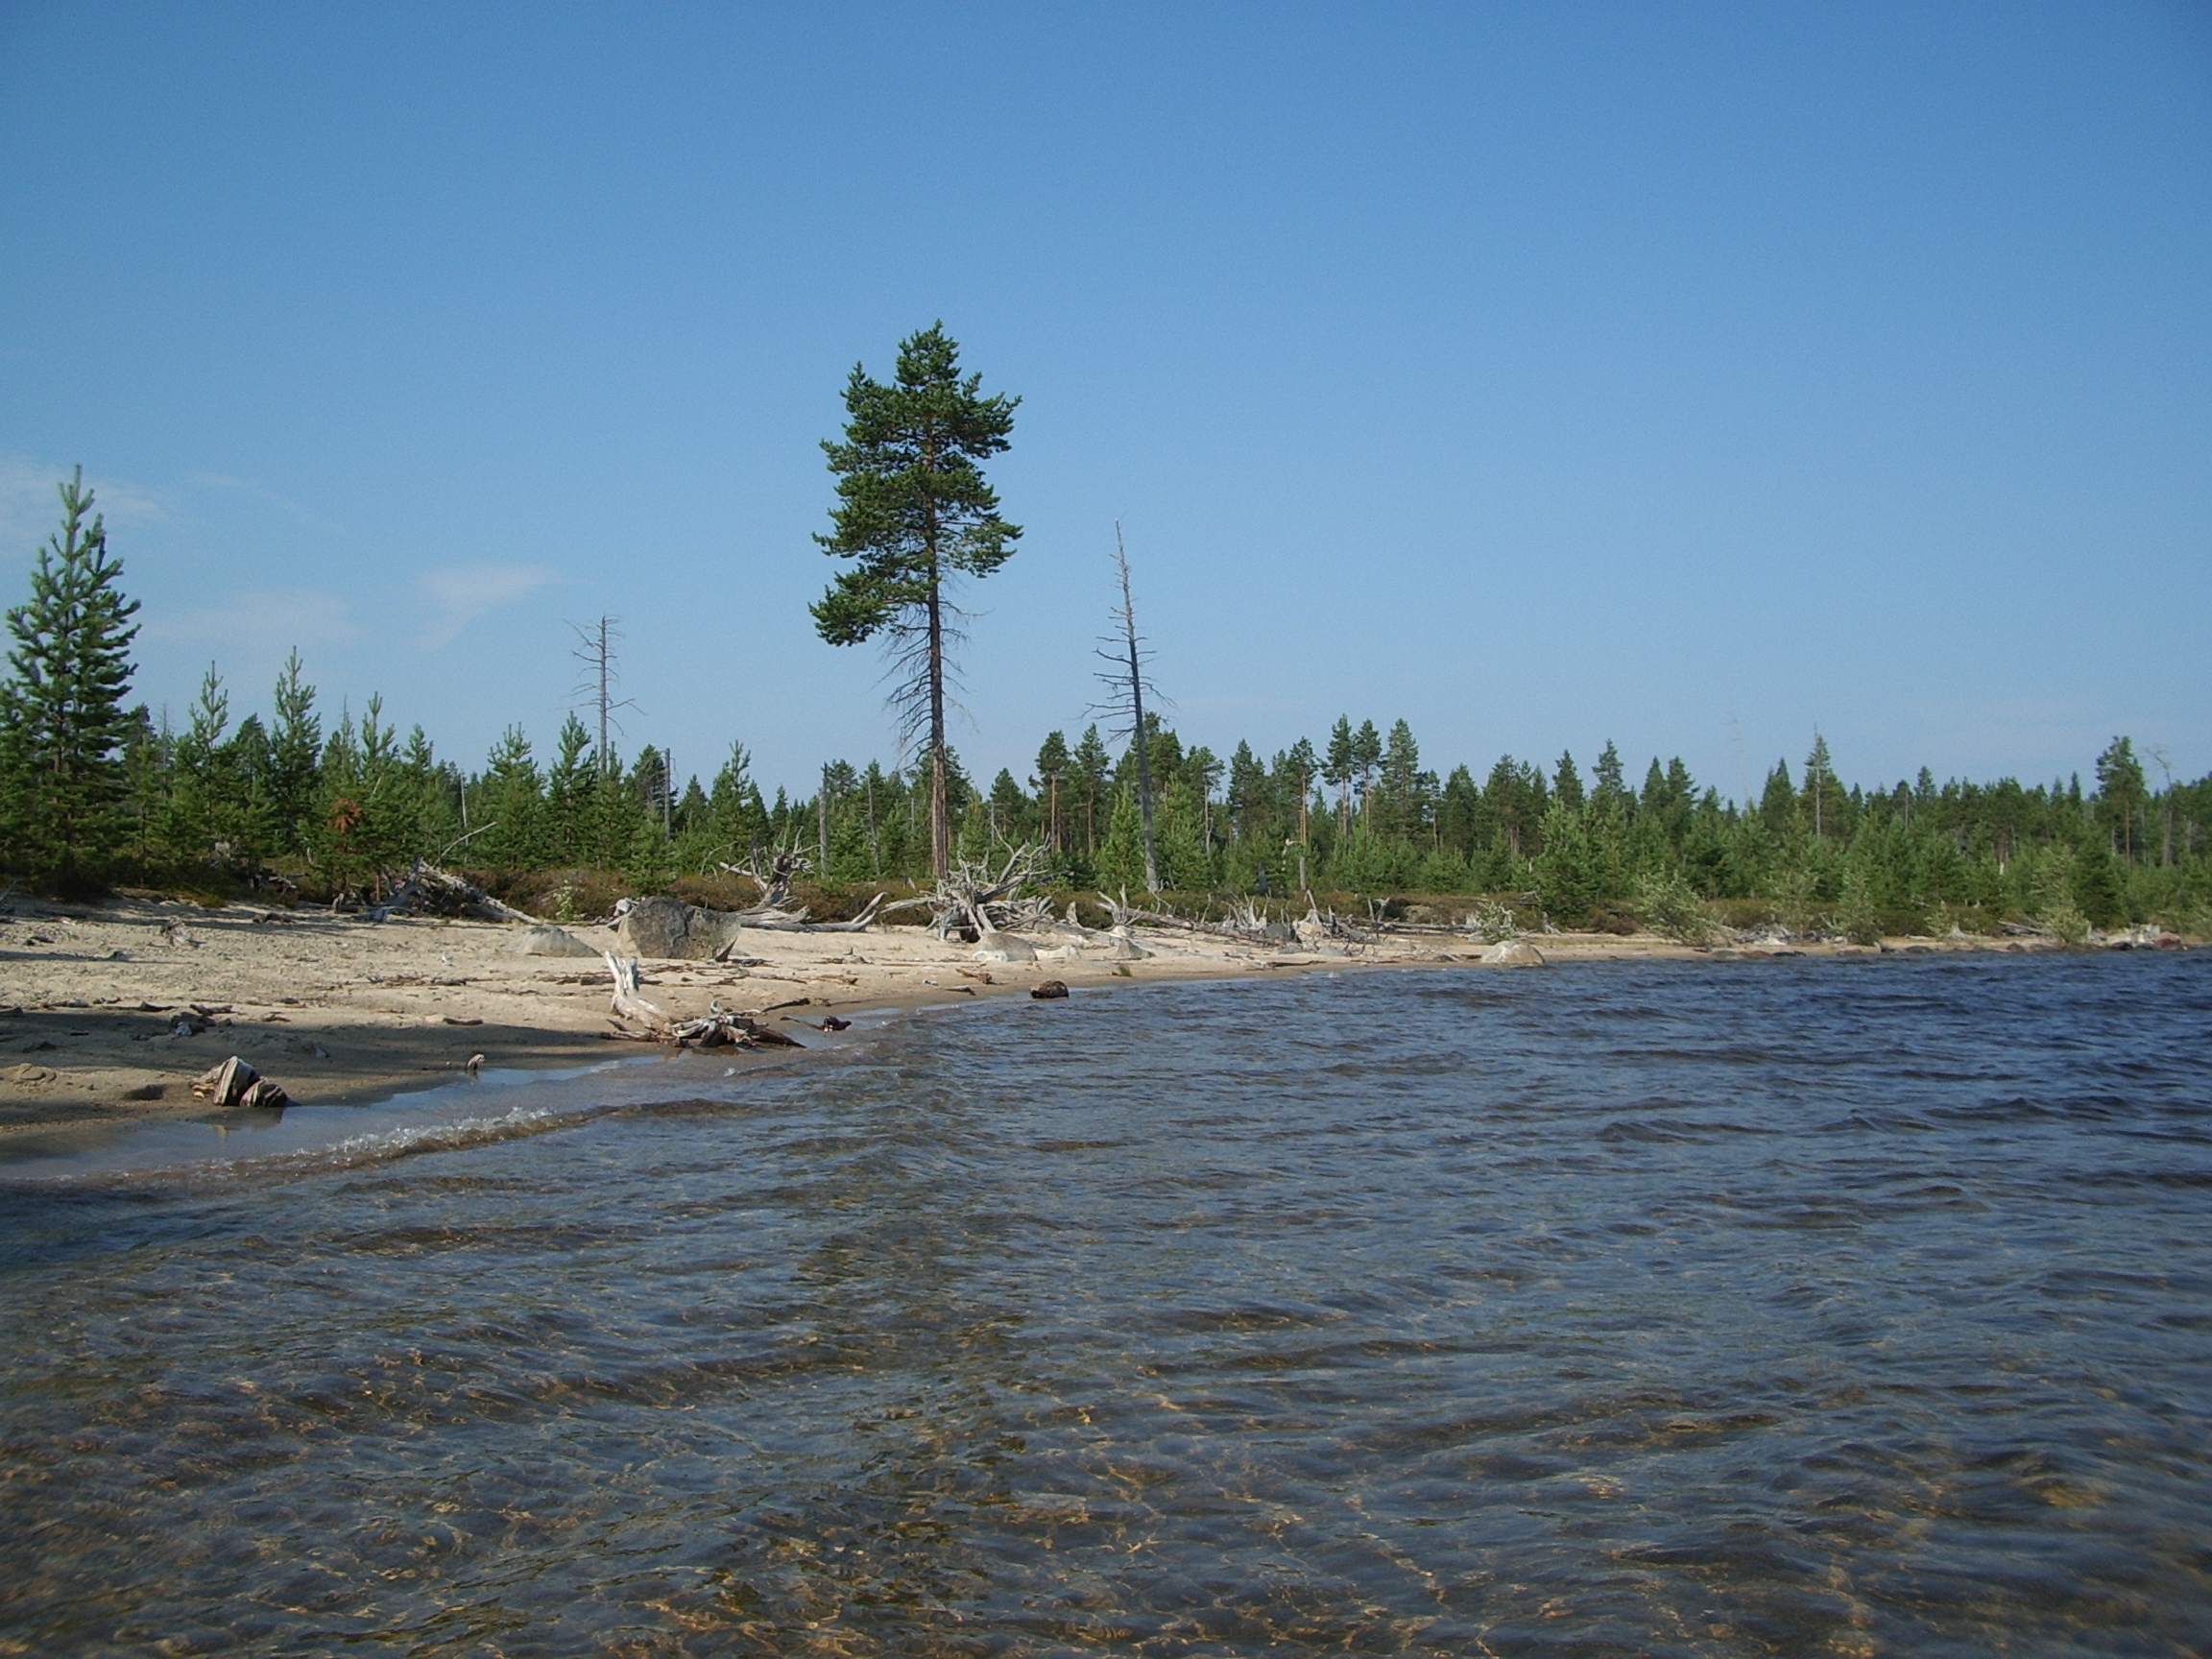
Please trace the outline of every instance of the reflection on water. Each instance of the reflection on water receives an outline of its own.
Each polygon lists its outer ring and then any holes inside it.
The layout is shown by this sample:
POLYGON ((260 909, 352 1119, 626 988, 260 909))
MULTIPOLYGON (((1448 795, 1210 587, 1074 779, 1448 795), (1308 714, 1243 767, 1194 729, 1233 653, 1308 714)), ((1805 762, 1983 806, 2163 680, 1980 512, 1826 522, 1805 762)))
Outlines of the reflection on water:
POLYGON ((1654 966, 1156 988, 934 1017, 817 1065, 729 1078, 700 1062, 509 1091, 557 1105, 449 1136, 160 1176, 5 1188, 0 1442, 7 1480, 0 1651, 523 1654, 2193 1653, 2212 1636, 2212 956, 1654 966))

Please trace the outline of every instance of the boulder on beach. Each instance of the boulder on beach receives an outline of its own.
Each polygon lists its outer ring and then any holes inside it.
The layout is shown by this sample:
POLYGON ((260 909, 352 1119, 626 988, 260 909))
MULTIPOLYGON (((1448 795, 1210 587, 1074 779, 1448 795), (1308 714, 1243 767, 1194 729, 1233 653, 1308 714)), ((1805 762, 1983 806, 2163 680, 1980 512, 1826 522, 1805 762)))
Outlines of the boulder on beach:
POLYGON ((561 957, 596 957, 599 952, 565 928, 553 926, 538 926, 524 928, 504 946, 506 953, 527 956, 561 957))
POLYGON ((1000 931, 990 931, 980 935, 977 946, 972 954, 974 960, 1004 962, 1033 962, 1038 959, 1036 949, 1024 939, 1000 931))
POLYGON ((640 959, 710 960, 736 941, 741 926, 734 914, 701 908, 669 897, 649 897, 624 901, 618 908, 618 953, 640 959))
POLYGON ((1537 949, 1521 940, 1510 940, 1495 945, 1483 952, 1479 960, 1482 965, 1518 968, 1547 966, 1546 960, 1537 949))
POLYGON ((1109 952, 1110 959, 1117 961, 1126 961, 1145 959, 1154 953, 1141 946, 1125 931, 1116 930, 1113 935, 1113 943, 1109 952))

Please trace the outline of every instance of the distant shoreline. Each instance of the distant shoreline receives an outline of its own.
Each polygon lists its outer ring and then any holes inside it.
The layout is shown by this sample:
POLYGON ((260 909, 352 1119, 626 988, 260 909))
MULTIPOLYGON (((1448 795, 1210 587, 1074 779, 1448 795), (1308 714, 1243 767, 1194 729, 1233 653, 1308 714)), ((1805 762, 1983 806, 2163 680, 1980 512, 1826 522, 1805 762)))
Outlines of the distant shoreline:
MULTIPOLYGON (((206 1069, 235 1053, 305 1105, 367 1104, 453 1079, 479 1053, 486 1068, 554 1068, 594 1063, 644 1046, 607 1041, 609 980, 597 959, 511 955, 518 929, 490 923, 367 919, 231 904, 212 911, 182 902, 127 899, 100 907, 23 904, 0 930, 0 1139, 212 1115, 188 1085, 206 1069)), ((976 962, 970 946, 934 940, 923 928, 888 926, 851 935, 747 930, 748 969, 705 962, 649 962, 646 995, 679 1018, 705 1013, 709 1002, 772 1019, 805 1042, 799 1021, 916 1009, 1025 992, 1050 978, 1077 993, 1136 983, 1267 977, 1306 972, 1479 965, 1481 944, 1446 935, 1387 936, 1375 944, 1331 945, 1318 951, 1266 950, 1213 935, 1138 928, 1143 959, 1118 963, 1099 948, 1047 947, 1037 963, 976 962)), ((1527 936, 1550 965, 1629 960, 1835 959, 1890 954, 2044 954, 2056 946, 1984 939, 1899 940, 1878 947, 1817 944, 1698 949, 1649 936, 1563 933, 1527 936)), ((571 930, 594 950, 613 948, 612 929, 578 926, 571 930)))

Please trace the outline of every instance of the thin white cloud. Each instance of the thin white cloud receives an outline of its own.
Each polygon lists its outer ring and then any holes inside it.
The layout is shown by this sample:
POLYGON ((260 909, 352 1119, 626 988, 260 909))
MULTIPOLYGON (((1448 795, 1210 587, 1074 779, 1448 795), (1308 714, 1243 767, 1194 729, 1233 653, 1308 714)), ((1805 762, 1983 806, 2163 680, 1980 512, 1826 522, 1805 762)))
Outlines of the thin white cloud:
POLYGON ((494 609, 514 602, 561 579, 555 570, 536 565, 479 565, 453 566, 423 572, 418 579, 420 587, 438 604, 441 613, 430 621, 421 640, 423 649, 436 649, 455 640, 471 620, 494 609))
POLYGON ((353 619, 349 602, 336 595, 313 589, 275 589, 232 593, 219 603, 173 611, 156 611, 150 605, 142 618, 143 634, 150 639, 223 647, 248 638, 284 641, 285 649, 346 643, 361 637, 366 630, 353 619))
MULTIPOLYGON (((30 563, 36 552, 59 525, 60 511, 56 486, 70 476, 74 469, 12 453, 0 455, 0 563, 30 563)), ((173 521, 175 514, 158 495, 142 488, 94 475, 85 479, 94 495, 95 512, 108 521, 118 526, 173 521)))
POLYGON ((195 473, 188 480, 195 486, 242 493, 282 510, 308 527, 332 535, 345 535, 343 527, 322 517, 299 503, 256 482, 221 474, 195 473))

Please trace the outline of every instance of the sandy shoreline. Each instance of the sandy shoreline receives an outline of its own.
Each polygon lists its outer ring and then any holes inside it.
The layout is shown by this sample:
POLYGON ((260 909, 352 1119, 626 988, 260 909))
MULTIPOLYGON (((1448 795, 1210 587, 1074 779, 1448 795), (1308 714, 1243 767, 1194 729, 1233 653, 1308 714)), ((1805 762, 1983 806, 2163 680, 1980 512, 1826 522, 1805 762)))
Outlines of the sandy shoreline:
MULTIPOLYGON (((490 1068, 574 1066, 645 1048, 608 1041, 609 976, 595 960, 511 954, 518 928, 493 924, 413 919, 379 922, 321 912, 126 898, 101 906, 46 904, 16 898, 0 921, 0 1135, 211 1114, 188 1084, 226 1056, 240 1056, 303 1104, 361 1103, 450 1079, 478 1054, 490 1068)), ((1324 968, 1471 965, 1481 955, 1477 941, 1432 934, 1310 952, 1264 950, 1187 933, 1139 931, 1147 958, 1118 964, 1103 950, 1048 950, 1037 964, 979 963, 966 945, 938 943, 919 927, 887 926, 857 934, 745 933, 748 968, 695 962, 648 962, 647 996, 679 1018, 706 1013, 710 998, 747 1014, 800 1019, 940 1003, 955 997, 1022 994, 1045 979, 1061 979, 1073 993, 1134 982, 1268 975, 1324 968)), ((1701 952, 1653 937, 1557 934, 1532 940, 1550 962, 1770 954, 1754 949, 1701 952)), ((1990 941, 1894 941, 1907 950, 2019 950, 1990 941)), ((614 946, 611 927, 570 928, 595 950, 614 946)), ((1871 955, 1869 947, 1803 946, 1802 955, 1871 955)))

